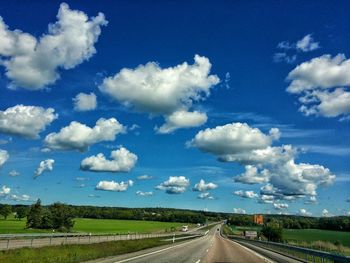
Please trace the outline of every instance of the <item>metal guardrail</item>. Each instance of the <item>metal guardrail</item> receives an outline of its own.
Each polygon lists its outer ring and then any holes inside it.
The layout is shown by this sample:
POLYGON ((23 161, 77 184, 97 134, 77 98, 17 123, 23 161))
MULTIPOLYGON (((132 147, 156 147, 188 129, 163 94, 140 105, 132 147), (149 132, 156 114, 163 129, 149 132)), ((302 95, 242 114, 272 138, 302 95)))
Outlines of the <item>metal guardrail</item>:
POLYGON ((62 234, 58 234, 42 234, 10 235, 2 235, 0 241, 0 250, 4 250, 20 248, 27 247, 39 247, 55 245, 78 244, 87 244, 105 242, 111 241, 128 240, 145 239, 150 238, 169 237, 173 237, 173 233, 167 233, 145 234, 132 233, 128 234, 116 234, 96 235, 85 234, 85 235, 73 233, 62 234))
POLYGON ((281 243, 264 241, 252 240, 247 239, 235 236, 228 236, 232 239, 241 243, 245 242, 249 244, 249 243, 254 245, 260 247, 282 254, 288 255, 302 260, 305 262, 332 262, 337 263, 350 262, 350 257, 330 253, 301 247, 289 245, 281 243))

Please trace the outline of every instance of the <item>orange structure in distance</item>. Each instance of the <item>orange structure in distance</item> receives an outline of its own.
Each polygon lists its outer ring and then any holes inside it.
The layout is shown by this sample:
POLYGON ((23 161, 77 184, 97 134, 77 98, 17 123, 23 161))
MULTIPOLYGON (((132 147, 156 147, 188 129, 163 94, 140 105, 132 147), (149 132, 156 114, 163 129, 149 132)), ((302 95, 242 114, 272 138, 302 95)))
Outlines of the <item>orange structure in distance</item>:
POLYGON ((254 220, 253 218, 254 222, 255 223, 259 225, 263 225, 264 221, 263 223, 263 215, 259 214, 255 215, 254 216, 254 220))

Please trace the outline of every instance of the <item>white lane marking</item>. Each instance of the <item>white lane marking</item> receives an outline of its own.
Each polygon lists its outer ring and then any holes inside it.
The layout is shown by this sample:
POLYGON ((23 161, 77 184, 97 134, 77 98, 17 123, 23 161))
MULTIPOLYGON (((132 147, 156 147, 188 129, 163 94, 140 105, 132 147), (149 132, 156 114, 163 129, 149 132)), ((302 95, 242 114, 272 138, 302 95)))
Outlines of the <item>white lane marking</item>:
MULTIPOLYGON (((113 262, 115 263, 121 263, 126 262, 137 259, 147 256, 155 254, 168 250, 178 247, 186 245, 195 241, 201 240, 201 238, 193 240, 183 243, 173 246, 166 248, 151 252, 130 258, 125 259, 123 260, 113 262)), ((198 263, 200 261, 199 259, 198 263)))
POLYGON ((226 239, 238 245, 244 249, 257 256, 264 260, 265 262, 270 263, 274 263, 276 262, 272 261, 269 259, 254 251, 253 250, 246 247, 242 245, 237 242, 235 242, 229 239, 226 239))

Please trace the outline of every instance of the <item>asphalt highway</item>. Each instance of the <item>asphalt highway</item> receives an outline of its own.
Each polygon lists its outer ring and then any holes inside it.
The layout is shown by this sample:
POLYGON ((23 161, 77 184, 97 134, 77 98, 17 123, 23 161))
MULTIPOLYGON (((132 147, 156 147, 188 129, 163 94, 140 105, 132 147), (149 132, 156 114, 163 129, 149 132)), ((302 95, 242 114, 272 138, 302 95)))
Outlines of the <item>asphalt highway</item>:
POLYGON ((88 263, 121 263, 125 262, 136 263, 143 263, 147 262, 152 263, 203 263, 239 263, 280 262, 287 262, 294 263, 299 262, 292 259, 285 258, 279 262, 279 254, 274 255, 274 261, 248 248, 221 236, 219 231, 220 225, 219 225, 210 230, 206 236, 183 242, 145 250, 123 255, 91 261, 88 263))

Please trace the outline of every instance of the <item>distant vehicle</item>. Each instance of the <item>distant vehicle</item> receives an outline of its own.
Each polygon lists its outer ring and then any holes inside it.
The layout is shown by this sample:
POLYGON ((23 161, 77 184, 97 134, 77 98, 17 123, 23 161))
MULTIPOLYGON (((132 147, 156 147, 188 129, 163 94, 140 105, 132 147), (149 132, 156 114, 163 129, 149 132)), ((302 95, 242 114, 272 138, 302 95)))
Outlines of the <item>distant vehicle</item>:
POLYGON ((188 230, 188 226, 182 226, 182 232, 187 232, 188 230))

